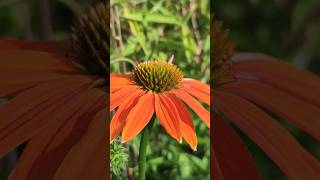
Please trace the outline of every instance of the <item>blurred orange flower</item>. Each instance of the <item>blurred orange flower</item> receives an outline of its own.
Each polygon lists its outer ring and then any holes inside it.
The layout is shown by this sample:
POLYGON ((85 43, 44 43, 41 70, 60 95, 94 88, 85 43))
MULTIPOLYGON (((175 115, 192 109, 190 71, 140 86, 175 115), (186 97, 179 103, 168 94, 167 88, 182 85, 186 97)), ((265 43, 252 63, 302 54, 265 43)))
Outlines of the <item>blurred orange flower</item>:
POLYGON ((109 169, 105 161, 100 157, 108 157, 106 150, 108 122, 107 97, 108 84, 106 76, 108 69, 106 68, 107 62, 105 56, 109 56, 109 49, 104 49, 103 54, 95 53, 98 49, 104 48, 100 43, 108 46, 108 33, 106 24, 109 24, 107 3, 101 3, 90 9, 87 14, 80 18, 73 29, 73 35, 70 42, 53 43, 10 40, 0 40, 0 98, 7 98, 7 103, 0 108, 0 158, 21 144, 25 145, 22 154, 8 180, 33 179, 45 180, 54 179, 105 179, 109 169), (103 37, 98 40, 94 39, 95 31, 104 32, 103 37), (90 41, 95 41, 93 45, 90 41))
POLYGON ((75 26, 72 30, 71 43, 67 41, 59 43, 33 42, 29 41, 0 40, 0 98, 5 98, 9 101, 0 108, 0 158, 21 144, 26 144, 18 163, 9 178, 10 180, 33 179, 45 180, 50 179, 106 179, 109 170, 106 161, 100 159, 107 156, 108 152, 106 148, 108 123, 107 117, 107 104, 108 100, 107 93, 109 87, 107 76, 107 59, 109 55, 109 32, 107 24, 109 24, 109 14, 107 3, 99 3, 76 22, 75 26), (103 34, 97 39, 97 33, 103 34))
MULTIPOLYGON (((223 51, 215 51, 215 53, 224 53, 223 59, 215 54, 212 55, 214 67, 221 70, 213 76, 213 116, 212 145, 213 149, 212 163, 213 177, 219 179, 261 179, 259 172, 251 155, 247 148, 235 131, 229 124, 230 122, 239 128, 270 157, 290 179, 301 179, 315 180, 320 178, 320 162, 303 148, 289 132, 273 117, 275 116, 285 120, 296 127, 320 141, 320 77, 311 73, 301 70, 289 64, 266 55, 254 53, 232 53, 233 47, 226 37, 226 33, 221 30, 221 24, 219 21, 219 25, 212 26, 213 37, 219 40, 223 39, 224 43, 219 44, 230 44, 219 49, 217 44, 213 47, 223 51), (230 59, 232 55, 232 62, 230 59), (274 116, 270 115, 271 112, 274 116)), ((212 43, 219 42, 212 39, 212 43)))
POLYGON ((99 81, 100 77, 83 73, 71 63, 71 59, 66 59, 63 51, 59 50, 55 44, 30 42, 31 41, 0 40, 0 97, 9 99, 7 103, 0 108, 0 158, 21 144, 26 143, 26 147, 9 179, 67 179, 74 178, 97 179, 103 176, 106 167, 105 162, 100 160, 101 154, 105 154, 105 146, 107 134, 106 128, 107 106, 106 92, 100 87, 96 86, 99 81), (87 166, 88 162, 92 166, 87 166))

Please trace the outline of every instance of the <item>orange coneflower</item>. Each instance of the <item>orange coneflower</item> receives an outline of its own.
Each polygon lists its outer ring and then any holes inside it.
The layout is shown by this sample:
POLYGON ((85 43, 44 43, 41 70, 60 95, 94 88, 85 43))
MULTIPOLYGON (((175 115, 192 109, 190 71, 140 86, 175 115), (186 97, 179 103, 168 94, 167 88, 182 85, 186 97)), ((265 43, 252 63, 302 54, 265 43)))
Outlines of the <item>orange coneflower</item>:
POLYGON ((110 128, 110 142, 112 142, 122 130, 122 142, 128 141, 135 137, 147 125, 154 114, 159 120, 161 124, 169 135, 181 143, 183 137, 194 151, 197 147, 197 139, 194 126, 189 111, 183 102, 187 104, 204 122, 210 129, 210 114, 198 101, 198 99, 210 106, 210 89, 208 85, 196 80, 189 78, 183 78, 182 72, 173 64, 171 59, 168 63, 161 61, 148 61, 138 64, 130 75, 115 74, 111 74, 110 85, 110 112, 118 107, 116 112, 111 121, 110 128))
POLYGON ((0 97, 8 99, 7 103, 0 108, 0 158, 23 142, 26 146, 14 170, 8 179, 13 180, 29 179, 36 180, 65 179, 106 179, 106 161, 100 159, 106 154, 107 130, 107 108, 106 59, 100 59, 109 56, 108 46, 109 42, 107 29, 109 22, 107 5, 103 3, 91 9, 89 13, 80 19, 80 23, 72 30, 75 35, 72 41, 74 51, 62 49, 58 44, 38 43, 28 41, 0 40, 0 97), (103 34, 99 40, 94 39, 99 32, 103 34), (102 54, 96 53, 98 48, 103 48, 102 54), (70 54, 69 58, 65 56, 66 51, 70 54))
POLYGON ((241 130, 271 158, 290 179, 305 180, 316 180, 320 178, 320 165, 319 161, 303 148, 289 132, 286 128, 279 124, 273 117, 276 116, 285 120, 309 134, 319 141, 320 137, 320 78, 315 75, 297 68, 284 62, 268 56, 255 53, 232 53, 233 46, 227 38, 227 34, 221 30, 221 22, 217 22, 213 24, 211 31, 212 35, 211 42, 214 48, 212 56, 214 73, 213 74, 213 125, 212 138, 213 154, 212 158, 213 178, 229 180, 238 179, 260 179, 260 174, 251 155, 242 141, 236 132, 228 122, 231 122, 241 130), (275 116, 270 116, 271 112, 275 116))

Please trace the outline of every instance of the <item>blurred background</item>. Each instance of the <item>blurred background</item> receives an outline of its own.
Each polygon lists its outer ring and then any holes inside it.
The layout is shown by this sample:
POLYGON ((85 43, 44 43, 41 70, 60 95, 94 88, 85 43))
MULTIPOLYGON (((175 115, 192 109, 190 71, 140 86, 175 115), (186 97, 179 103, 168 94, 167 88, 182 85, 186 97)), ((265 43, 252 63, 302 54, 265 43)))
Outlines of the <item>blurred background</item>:
POLYGON ((0 34, 2 38, 7 37, 12 37, 21 39, 38 40, 57 40, 65 37, 67 31, 69 31, 70 27, 73 23, 74 17, 75 17, 82 12, 84 8, 88 6, 91 2, 88 0, 0 0, 0 20, 1 24, 0 29, 0 34))
MULTIPOLYGON (((229 29, 231 39, 235 42, 237 51, 256 52, 264 53, 281 59, 312 72, 320 74, 320 0, 268 0, 215 0, 211 5, 211 10, 217 19, 224 21, 224 28, 229 29)), ((242 136, 252 153, 257 163, 262 174, 263 179, 268 180, 278 180, 287 179, 283 174, 267 156, 242 133, 238 131, 242 136)), ((303 146, 320 160, 320 143, 292 126, 279 119, 279 122, 286 126, 303 146)))
POLYGON ((225 27, 231 30, 230 36, 237 46, 237 51, 243 51, 262 52, 280 58, 317 73, 320 73, 320 14, 320 2, 317 0, 272 0, 268 1, 262 0, 241 0, 237 1, 231 0, 216 0, 212 5, 212 10, 218 18, 224 21, 225 27))

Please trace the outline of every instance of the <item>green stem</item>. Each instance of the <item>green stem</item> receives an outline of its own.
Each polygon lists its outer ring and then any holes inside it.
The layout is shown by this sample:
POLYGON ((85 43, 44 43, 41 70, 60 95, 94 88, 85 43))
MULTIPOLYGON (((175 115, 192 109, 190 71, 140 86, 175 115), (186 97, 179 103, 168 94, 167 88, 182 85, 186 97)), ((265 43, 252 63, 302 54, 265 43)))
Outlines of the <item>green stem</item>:
POLYGON ((113 60, 110 61, 111 64, 122 62, 127 62, 131 64, 135 67, 136 65, 136 63, 132 60, 131 59, 122 57, 123 58, 117 58, 113 60))
POLYGON ((151 120, 147 126, 148 127, 145 127, 141 135, 140 145, 139 150, 139 180, 145 180, 146 178, 146 168, 147 150, 148 144, 151 130, 154 122, 155 116, 153 116, 151 120))

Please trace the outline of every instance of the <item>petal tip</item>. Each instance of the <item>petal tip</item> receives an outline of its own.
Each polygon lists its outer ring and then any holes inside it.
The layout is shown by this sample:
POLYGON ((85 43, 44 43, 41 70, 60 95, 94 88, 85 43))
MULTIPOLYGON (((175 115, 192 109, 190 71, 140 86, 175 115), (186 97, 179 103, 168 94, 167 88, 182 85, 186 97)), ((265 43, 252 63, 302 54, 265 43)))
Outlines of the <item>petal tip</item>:
POLYGON ((121 142, 122 144, 128 142, 128 140, 127 139, 123 139, 122 137, 121 142))

